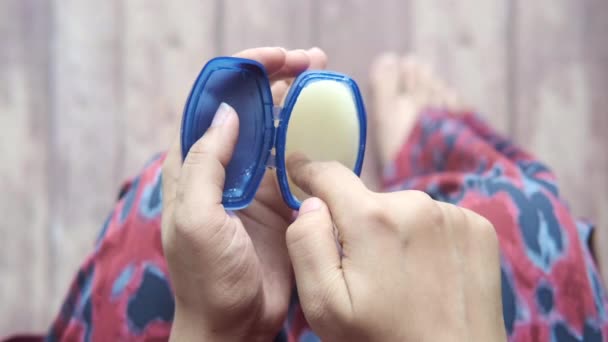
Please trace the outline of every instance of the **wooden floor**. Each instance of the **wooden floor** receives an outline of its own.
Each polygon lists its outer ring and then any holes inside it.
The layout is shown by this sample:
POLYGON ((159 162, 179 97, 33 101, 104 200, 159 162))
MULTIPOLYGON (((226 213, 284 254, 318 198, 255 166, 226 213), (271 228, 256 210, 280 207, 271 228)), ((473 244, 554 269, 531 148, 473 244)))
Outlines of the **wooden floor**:
MULTIPOLYGON (((76 267, 93 245, 94 238, 116 195, 120 180, 134 173, 151 154, 166 147, 176 131, 185 97, 199 69, 209 57, 259 45, 283 45, 289 47, 321 46, 330 54, 330 68, 353 75, 368 93, 367 74, 371 60, 382 51, 413 52, 435 65, 440 73, 498 129, 541 157, 558 173, 564 193, 576 213, 600 223, 600 245, 608 246, 608 75, 608 1, 602 0, 383 0, 305 0, 192 0, 174 1, 152 0, 0 0, 0 154, 4 162, 0 166, 0 335, 16 330, 44 330, 58 306, 76 267)), ((600 259, 608 261, 608 248, 604 248, 600 259)))

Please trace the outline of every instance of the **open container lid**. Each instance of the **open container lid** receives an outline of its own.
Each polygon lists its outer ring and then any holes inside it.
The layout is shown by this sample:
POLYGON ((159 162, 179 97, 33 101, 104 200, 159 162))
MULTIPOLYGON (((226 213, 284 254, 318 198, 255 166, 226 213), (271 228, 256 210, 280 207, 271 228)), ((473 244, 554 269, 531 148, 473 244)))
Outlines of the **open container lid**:
POLYGON ((194 143, 201 138, 210 125, 216 111, 221 103, 225 102, 234 108, 239 118, 239 136, 232 158, 227 167, 222 202, 226 210, 236 210, 244 208, 252 201, 259 186, 267 166, 276 166, 279 186, 284 200, 292 209, 299 209, 301 203, 290 191, 285 168, 285 144, 290 115, 300 92, 310 83, 322 80, 331 80, 343 83, 351 90, 359 122, 359 146, 357 158, 353 171, 360 176, 364 156, 366 136, 366 120, 365 111, 361 95, 355 81, 342 74, 326 71, 307 71, 298 76, 292 85, 285 99, 285 106, 278 114, 278 128, 274 126, 275 113, 279 108, 274 107, 268 75, 263 65, 253 60, 231 57, 218 57, 209 61, 199 75, 186 102, 181 129, 181 142, 182 158, 185 159, 188 152, 194 143), (276 164, 271 152, 274 147, 276 152, 276 164))
POLYGON ((239 116, 239 136, 232 158, 226 169, 226 176, 222 203, 226 209, 235 210, 246 207, 254 197, 266 168, 266 164, 273 142, 274 133, 273 116, 273 103, 268 75, 263 65, 253 60, 230 57, 219 57, 208 61, 196 80, 185 106, 181 131, 181 144, 182 156, 184 160, 191 147, 207 130, 219 105, 224 102, 233 107, 239 116))

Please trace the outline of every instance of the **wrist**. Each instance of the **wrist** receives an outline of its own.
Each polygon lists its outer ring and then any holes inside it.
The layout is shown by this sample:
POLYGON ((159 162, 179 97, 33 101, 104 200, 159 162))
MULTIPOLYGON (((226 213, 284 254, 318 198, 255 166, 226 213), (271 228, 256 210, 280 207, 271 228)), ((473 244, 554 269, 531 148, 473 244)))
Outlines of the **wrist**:
POLYGON ((253 341, 272 341, 276 336, 262 336, 259 334, 251 331, 240 326, 238 322, 234 322, 234 326, 228 326, 220 330, 211 326, 206 318, 198 312, 194 312, 185 308, 176 305, 175 313, 170 336, 170 341, 222 341, 230 342, 253 341))
POLYGON ((208 326, 207 321, 201 315, 176 307, 173 323, 171 328, 170 341, 219 341, 236 342, 245 341, 244 336, 229 335, 224 332, 216 331, 208 326))

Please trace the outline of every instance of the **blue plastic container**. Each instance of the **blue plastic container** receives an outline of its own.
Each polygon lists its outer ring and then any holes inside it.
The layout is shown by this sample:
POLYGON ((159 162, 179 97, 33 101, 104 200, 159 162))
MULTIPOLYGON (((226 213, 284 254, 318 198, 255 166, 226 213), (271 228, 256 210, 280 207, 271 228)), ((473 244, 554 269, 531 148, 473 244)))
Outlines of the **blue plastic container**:
POLYGON ((226 210, 237 210, 248 206, 254 197, 267 168, 276 168, 280 190, 285 201, 290 207, 297 210, 300 206, 300 201, 290 192, 285 165, 285 141, 291 112, 302 89, 312 82, 323 80, 330 80, 343 83, 351 89, 356 106, 360 130, 358 155, 353 171, 360 176, 364 156, 366 136, 366 116, 363 101, 358 87, 355 81, 345 75, 328 71, 306 71, 295 79, 285 99, 283 108, 274 106, 268 75, 263 65, 253 60, 231 57, 219 57, 209 61, 201 71, 192 89, 185 106, 181 130, 181 149, 184 160, 192 145, 200 138, 209 127, 217 109, 222 102, 227 103, 235 109, 239 116, 239 135, 236 147, 227 169, 222 202, 226 210), (276 158, 270 155, 272 148, 276 148, 276 158), (279 122, 278 127, 273 124, 276 118, 279 122))

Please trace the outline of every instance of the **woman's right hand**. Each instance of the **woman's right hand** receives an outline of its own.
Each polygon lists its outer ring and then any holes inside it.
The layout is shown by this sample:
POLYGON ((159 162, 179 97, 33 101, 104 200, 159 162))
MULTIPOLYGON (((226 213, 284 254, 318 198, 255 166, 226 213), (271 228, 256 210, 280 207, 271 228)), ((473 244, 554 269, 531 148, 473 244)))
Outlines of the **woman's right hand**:
POLYGON ((302 308, 312 329, 325 341, 505 341, 506 337, 502 313, 500 270, 497 236, 491 223, 484 218, 468 210, 434 200, 424 193, 416 191, 405 191, 382 194, 370 192, 350 170, 337 163, 313 162, 295 156, 288 161, 288 169, 295 183, 314 197, 303 202, 297 219, 287 230, 287 246, 294 270, 302 308), (336 235, 342 250, 336 245, 336 235))

